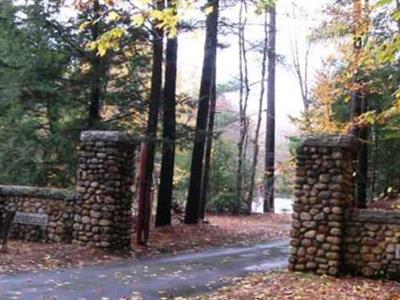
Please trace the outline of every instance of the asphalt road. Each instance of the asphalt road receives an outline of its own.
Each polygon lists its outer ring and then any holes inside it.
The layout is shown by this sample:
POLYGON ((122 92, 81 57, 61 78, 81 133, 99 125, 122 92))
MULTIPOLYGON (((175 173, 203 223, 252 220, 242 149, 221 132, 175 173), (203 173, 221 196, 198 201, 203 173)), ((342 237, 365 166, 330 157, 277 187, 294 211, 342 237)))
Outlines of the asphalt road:
POLYGON ((22 273, 0 277, 0 300, 17 299, 35 300, 40 299, 75 300, 140 299, 139 294, 146 300, 158 299, 162 296, 166 297, 189 296, 214 290, 229 283, 232 278, 242 277, 252 273, 282 268, 286 267, 288 252, 288 240, 277 240, 249 247, 226 248, 214 249, 201 252, 139 261, 133 261, 127 260, 122 262, 86 267, 34 273, 22 273))

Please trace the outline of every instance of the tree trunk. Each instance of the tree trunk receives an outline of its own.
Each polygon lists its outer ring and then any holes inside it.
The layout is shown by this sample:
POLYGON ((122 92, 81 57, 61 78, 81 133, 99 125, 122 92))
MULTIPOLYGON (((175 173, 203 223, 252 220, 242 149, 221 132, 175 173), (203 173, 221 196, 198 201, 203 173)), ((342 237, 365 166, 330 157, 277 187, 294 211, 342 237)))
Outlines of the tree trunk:
MULTIPOLYGON (((362 143, 361 147, 358 153, 357 183, 355 197, 356 203, 358 208, 365 208, 367 199, 367 188, 368 166, 368 147, 367 143, 368 137, 368 128, 365 126, 352 125, 351 134, 357 138, 361 139, 362 143)), ((363 15, 362 0, 355 0, 354 5, 354 46, 353 44, 355 60, 358 61, 363 45, 363 38, 368 33, 363 30, 363 22, 365 21, 363 15)), ((358 78, 361 70, 358 70, 358 74, 355 75, 356 79, 355 83, 357 86, 352 96, 351 107, 351 115, 353 123, 357 117, 368 110, 368 106, 367 99, 358 86, 360 79, 358 78)), ((366 1, 366 5, 368 5, 368 1, 366 1)))
POLYGON ((274 184, 275 162, 275 88, 276 66, 276 5, 272 4, 269 11, 269 38, 268 45, 269 43, 268 52, 268 76, 267 99, 267 112, 266 135, 266 146, 265 169, 265 178, 264 201, 264 212, 274 212, 274 184))
MULTIPOLYGON (((102 58, 94 53, 91 59, 91 71, 90 93, 89 114, 89 118, 88 122, 89 124, 89 128, 93 128, 98 123, 100 119, 101 101, 101 80, 102 58)), ((96 41, 100 35, 99 23, 98 19, 100 18, 100 5, 98 0, 93 0, 93 15, 94 13, 93 21, 96 21, 92 24, 91 33, 91 37, 92 41, 96 41)))
POLYGON ((171 212, 173 189, 173 180, 174 170, 175 150, 176 128, 176 114, 175 110, 176 102, 176 87, 177 65, 177 58, 178 42, 176 37, 172 38, 169 38, 167 42, 166 57, 165 85, 164 90, 164 99, 163 130, 163 143, 160 179, 156 220, 156 226, 163 226, 171 224, 171 212))
POLYGON ((240 76, 239 79, 240 83, 239 106, 239 116, 240 132, 238 144, 238 156, 236 180, 236 204, 234 207, 234 213, 239 213, 241 207, 243 195, 243 190, 244 178, 243 173, 246 160, 246 156, 248 132, 248 128, 247 107, 249 95, 248 66, 247 53, 245 35, 245 30, 247 19, 243 17, 243 12, 247 10, 247 3, 243 0, 240 3, 239 18, 239 30, 238 34, 239 54, 239 72, 240 76))
MULTIPOLYGON (((367 196, 368 171, 368 147, 369 131, 367 125, 362 125, 359 130, 359 137, 361 141, 361 144, 358 155, 358 165, 357 188, 357 203, 358 208, 366 208, 367 196)), ((367 95, 363 95, 361 99, 361 112, 364 113, 368 111, 368 100, 366 96, 367 95)))
POLYGON ((371 185, 371 199, 372 201, 375 195, 376 195, 377 187, 377 179, 378 161, 379 153, 378 155, 379 148, 378 129, 378 125, 375 124, 373 128, 374 151, 373 160, 373 167, 371 185))
MULTIPOLYGON (((162 79, 163 47, 163 34, 162 30, 158 29, 153 24, 153 55, 151 86, 149 106, 149 111, 146 134, 146 139, 143 144, 144 149, 144 153, 141 157, 142 168, 140 170, 139 180, 138 203, 137 237, 137 243, 142 244, 147 242, 143 238, 146 220, 148 219, 146 210, 148 210, 151 191, 156 142, 156 135, 160 102, 161 97, 162 79)), ((162 0, 158 0, 156 4, 158 9, 163 9, 164 5, 162 0)))
MULTIPOLYGON (((354 39, 353 45, 353 49, 355 60, 358 60, 362 47, 362 34, 360 28, 362 16, 362 0, 354 0, 353 22, 354 24, 353 41, 354 39)), ((361 115, 361 93, 358 88, 353 91, 351 102, 351 116, 353 123, 357 117, 361 115)), ((354 125, 353 125, 351 129, 351 134, 357 138, 359 138, 359 127, 354 125)), ((356 79, 354 84, 358 84, 359 69, 355 75, 356 79)))
POLYGON ((5 214, 4 220, 0 219, 0 242, 0 252, 6 252, 7 250, 7 244, 8 240, 16 213, 15 211, 7 211, 5 214))
POLYGON ((251 213, 252 203, 254 195, 257 168, 259 151, 259 138, 261 126, 262 118, 263 104, 265 92, 265 86, 266 68, 267 56, 268 34, 268 14, 266 9, 265 13, 264 26, 264 40, 262 60, 261 73, 261 80, 259 104, 258 111, 256 128, 255 132, 254 145, 253 159, 252 163, 251 172, 250 184, 247 202, 248 208, 248 212, 251 213))
POLYGON ((307 129, 310 127, 309 106, 310 106, 309 99, 309 62, 311 46, 311 39, 307 39, 307 46, 306 50, 304 54, 304 66, 302 66, 300 54, 297 40, 295 39, 293 43, 291 39, 292 45, 291 49, 292 55, 292 61, 295 73, 300 89, 303 102, 304 111, 305 129, 307 129))
POLYGON ((218 21, 218 16, 219 0, 208 0, 207 4, 213 8, 210 14, 208 14, 206 24, 206 32, 205 49, 199 98, 199 105, 197 115, 195 135, 194 146, 192 156, 190 181, 189 188, 188 197, 185 214, 185 224, 192 224, 197 223, 199 219, 200 207, 201 181, 203 170, 203 162, 206 138, 207 134, 206 133, 209 107, 210 97, 212 86, 211 74, 213 74, 215 68, 217 43, 218 21))
MULTIPOLYGON (((400 11, 400 0, 396 0, 396 10, 399 11, 400 11)), ((397 20, 398 31, 400 32, 400 20, 397 20)))
POLYGON ((204 220, 205 216, 205 211, 207 202, 209 179, 209 175, 211 160, 211 156, 213 141, 214 123, 215 119, 216 101, 216 70, 214 67, 214 71, 212 75, 212 81, 213 79, 212 86, 210 96, 210 105, 208 125, 208 132, 206 144, 205 159, 203 176, 202 181, 201 193, 200 202, 200 208, 199 217, 204 220))

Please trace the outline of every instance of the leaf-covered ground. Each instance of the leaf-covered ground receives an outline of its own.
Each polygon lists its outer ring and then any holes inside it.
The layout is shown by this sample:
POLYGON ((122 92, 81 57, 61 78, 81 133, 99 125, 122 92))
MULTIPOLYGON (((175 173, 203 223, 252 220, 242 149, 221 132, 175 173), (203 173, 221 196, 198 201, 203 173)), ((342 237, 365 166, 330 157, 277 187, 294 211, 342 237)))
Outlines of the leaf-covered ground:
POLYGON ((0 253, 0 274, 24 271, 35 271, 86 265, 97 264, 129 258, 151 257, 180 252, 192 252, 207 248, 227 245, 252 244, 269 240, 274 238, 287 237, 289 232, 290 217, 286 215, 279 215, 267 214, 265 215, 239 216, 224 215, 220 216, 209 216, 209 224, 185 225, 178 222, 172 226, 161 228, 153 228, 151 233, 149 242, 147 247, 132 246, 133 251, 117 252, 111 252, 93 248, 74 245, 33 243, 18 241, 9 241, 7 253, 0 253))
POLYGON ((400 211, 400 195, 395 196, 397 197, 388 197, 390 196, 380 198, 368 203, 368 208, 372 209, 385 210, 396 211, 400 211))
POLYGON ((256 274, 242 279, 238 279, 234 285, 221 288, 217 292, 210 294, 192 298, 192 300, 228 300, 232 299, 239 300, 257 299, 272 300, 308 300, 312 299, 335 300, 400 300, 400 284, 394 281, 374 280, 359 278, 353 278, 349 277, 337 278, 325 276, 317 276, 306 274, 283 272, 272 272, 264 274, 256 274))
POLYGON ((381 210, 400 211, 400 193, 399 193, 391 188, 390 189, 389 187, 387 195, 383 194, 378 197, 375 198, 367 204, 367 208, 379 210, 381 210))

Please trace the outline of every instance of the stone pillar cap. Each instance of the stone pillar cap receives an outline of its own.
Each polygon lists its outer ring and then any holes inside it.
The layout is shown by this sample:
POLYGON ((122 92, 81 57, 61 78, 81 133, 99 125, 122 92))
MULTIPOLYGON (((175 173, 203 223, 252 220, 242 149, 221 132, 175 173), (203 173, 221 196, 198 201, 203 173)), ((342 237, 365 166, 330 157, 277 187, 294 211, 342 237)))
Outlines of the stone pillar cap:
POLYGON ((91 131, 83 131, 81 132, 80 141, 84 142, 87 141, 105 141, 105 142, 109 141, 113 142, 130 143, 135 143, 136 139, 132 136, 126 133, 118 131, 101 131, 93 130, 91 131))
POLYGON ((62 189, 39 187, 28 186, 10 185, 0 185, 0 195, 9 196, 21 197, 42 198, 52 200, 52 199, 61 200, 74 200, 76 196, 74 192, 66 189, 62 189))
POLYGON ((331 147, 346 148, 353 151, 357 151, 360 145, 360 141, 355 137, 351 135, 317 135, 313 136, 302 136, 302 146, 308 146, 331 147))

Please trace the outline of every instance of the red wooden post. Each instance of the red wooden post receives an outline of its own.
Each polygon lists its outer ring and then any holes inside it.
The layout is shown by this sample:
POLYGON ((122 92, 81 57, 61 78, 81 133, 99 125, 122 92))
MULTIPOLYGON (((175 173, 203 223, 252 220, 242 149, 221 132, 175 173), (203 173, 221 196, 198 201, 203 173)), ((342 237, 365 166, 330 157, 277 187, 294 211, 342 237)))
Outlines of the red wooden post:
MULTIPOLYGON (((143 238, 146 234, 147 229, 146 222, 148 218, 147 216, 149 208, 149 205, 147 200, 148 198, 146 194, 146 165, 148 157, 147 152, 147 146, 145 142, 141 145, 140 164, 139 186, 138 197, 138 212, 137 216, 136 237, 136 243, 139 245, 146 245, 147 241, 147 238, 143 238)), ((148 237, 148 231, 147 234, 148 237)))

